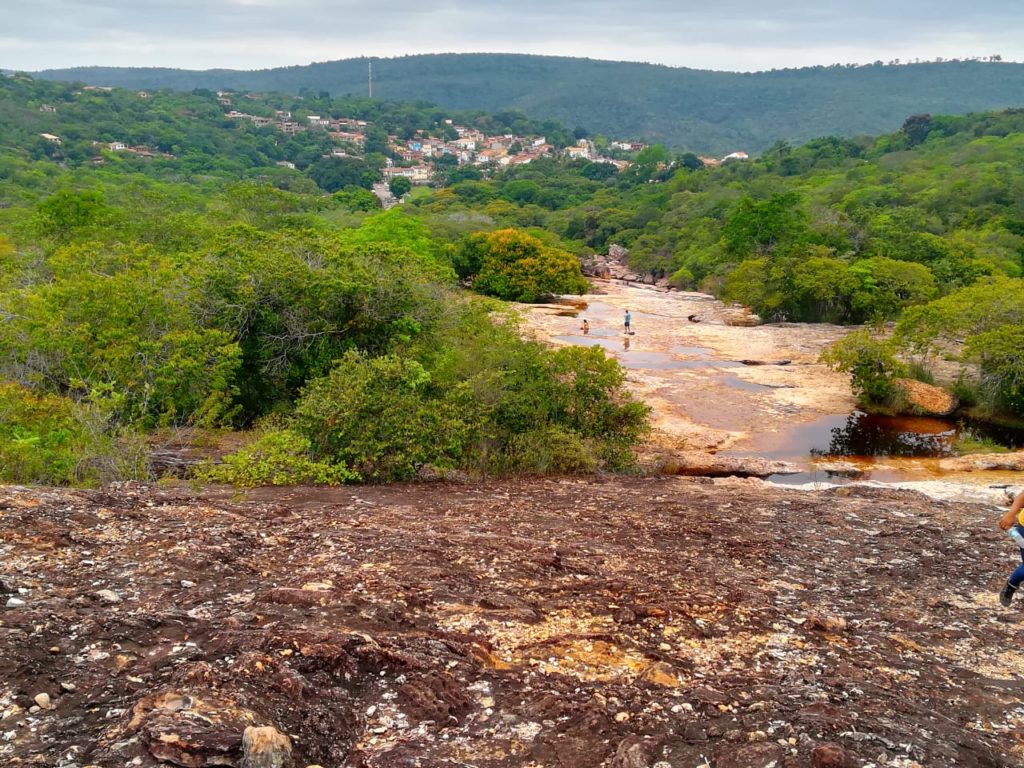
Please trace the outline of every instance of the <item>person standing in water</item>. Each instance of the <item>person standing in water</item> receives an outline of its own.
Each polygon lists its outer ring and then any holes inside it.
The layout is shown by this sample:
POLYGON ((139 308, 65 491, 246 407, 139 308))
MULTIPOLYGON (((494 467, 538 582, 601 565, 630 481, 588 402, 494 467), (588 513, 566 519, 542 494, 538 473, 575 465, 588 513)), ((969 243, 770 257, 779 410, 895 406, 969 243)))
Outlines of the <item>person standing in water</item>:
POLYGON ((624 314, 624 328, 626 334, 630 334, 631 330, 631 312, 627 307, 624 314))
POLYGON ((1011 574, 999 594, 1000 603, 1004 606, 1010 606, 1014 595, 1024 581, 1024 490, 1016 496, 1016 497, 1008 510, 999 521, 999 526, 1002 530, 1007 531, 1010 538, 1020 549, 1022 561, 1011 574))
POLYGON ((584 335, 588 335, 590 329, 589 322, 585 319, 583 319, 581 329, 584 335))

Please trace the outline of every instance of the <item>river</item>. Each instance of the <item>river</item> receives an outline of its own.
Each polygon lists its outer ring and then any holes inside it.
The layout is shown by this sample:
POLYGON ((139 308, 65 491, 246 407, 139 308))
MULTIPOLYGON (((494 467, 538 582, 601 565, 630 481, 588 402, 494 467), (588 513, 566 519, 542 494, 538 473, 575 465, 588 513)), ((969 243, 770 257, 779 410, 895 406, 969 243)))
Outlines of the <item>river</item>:
MULTIPOLYGON (((791 323, 750 325, 746 315, 706 294, 669 292, 614 281, 594 281, 595 293, 549 305, 522 305, 526 332, 547 343, 601 346, 627 369, 627 387, 652 407, 652 435, 641 451, 642 459, 685 471, 696 465, 709 473, 761 476, 776 482, 814 487, 855 481, 914 487, 945 497, 966 494, 1001 502, 1006 488, 1024 485, 1021 473, 949 471, 940 466, 943 458, 953 454, 961 426, 949 421, 924 418, 884 418, 859 413, 847 376, 832 372, 818 361, 822 349, 847 333, 849 328, 824 324, 791 323), (622 322, 625 309, 632 313, 632 334, 625 335, 622 322), (581 328, 584 318, 590 325, 586 335, 581 328)), ((1010 447, 1024 447, 1024 436, 1008 432, 998 437, 1010 447)))

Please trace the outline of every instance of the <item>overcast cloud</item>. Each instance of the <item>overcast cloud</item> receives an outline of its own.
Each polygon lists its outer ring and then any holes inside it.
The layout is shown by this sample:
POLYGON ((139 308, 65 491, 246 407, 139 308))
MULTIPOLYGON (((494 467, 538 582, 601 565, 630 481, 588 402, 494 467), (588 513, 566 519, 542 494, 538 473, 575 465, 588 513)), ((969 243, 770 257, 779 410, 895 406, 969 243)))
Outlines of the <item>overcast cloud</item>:
POLYGON ((1001 55, 1008 60, 1024 60, 1024 3, 1020 0, 667 0, 396 0, 385 2, 342 0, 0 0, 0 67, 27 70, 87 65, 146 66, 253 69, 353 57, 445 52, 515 52, 640 61, 721 70, 753 70, 819 64, 1001 55))

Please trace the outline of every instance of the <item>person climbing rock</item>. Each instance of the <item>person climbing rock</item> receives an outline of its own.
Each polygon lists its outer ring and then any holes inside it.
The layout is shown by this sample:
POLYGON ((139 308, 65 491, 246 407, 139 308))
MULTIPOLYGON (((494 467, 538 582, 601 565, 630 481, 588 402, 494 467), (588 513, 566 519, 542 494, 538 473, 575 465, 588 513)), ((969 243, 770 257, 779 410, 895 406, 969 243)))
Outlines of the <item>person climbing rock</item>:
POLYGON ((627 307, 624 314, 624 329, 626 334, 631 334, 631 312, 627 307))
POLYGON ((999 594, 999 600, 1003 606, 1010 606, 1013 596, 1024 581, 1024 490, 1016 496, 1016 497, 1008 510, 999 521, 999 526, 1002 530, 1007 531, 1009 536, 1020 549, 1022 561, 1011 574, 999 594))

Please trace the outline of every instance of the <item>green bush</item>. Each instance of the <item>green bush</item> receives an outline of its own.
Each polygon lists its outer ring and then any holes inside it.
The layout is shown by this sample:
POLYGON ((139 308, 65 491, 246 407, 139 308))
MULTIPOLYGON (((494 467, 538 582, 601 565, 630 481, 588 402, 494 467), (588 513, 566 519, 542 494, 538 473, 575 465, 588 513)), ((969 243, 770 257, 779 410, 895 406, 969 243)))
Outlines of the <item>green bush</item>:
POLYGON ((357 475, 342 464, 315 460, 312 456, 311 445, 308 439, 290 430, 273 430, 262 435, 241 449, 225 457, 221 463, 207 463, 196 469, 196 478, 203 481, 223 483, 242 487, 294 485, 304 484, 335 485, 357 479, 357 475))
POLYGON ((871 405, 889 405, 898 394, 892 380, 906 375, 905 366, 895 357, 895 346, 891 340, 881 340, 874 337, 868 329, 860 329, 849 334, 826 349, 820 358, 830 369, 851 374, 851 386, 864 404, 871 405))
POLYGON ((589 287, 581 271, 579 260, 570 252, 546 245, 539 239, 515 229, 506 229, 472 235, 463 242, 455 259, 456 267, 462 277, 476 276, 472 285, 479 292, 507 300, 526 302, 534 302, 544 297, 557 294, 583 294, 589 287))
POLYGON ((149 479, 149 469, 146 446, 141 436, 131 430, 118 428, 111 417, 117 406, 107 389, 80 403, 55 395, 37 395, 16 384, 0 383, 0 482, 90 486, 120 480, 149 479))
POLYGON ((296 427, 310 439, 317 455, 330 457, 352 468, 365 480, 386 481, 412 478, 421 467, 431 465, 440 468, 450 468, 458 465, 475 430, 472 409, 459 408, 458 390, 442 395, 431 387, 431 376, 419 362, 391 355, 374 358, 355 352, 348 352, 327 376, 312 381, 305 389, 295 408, 296 427))

